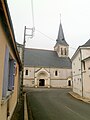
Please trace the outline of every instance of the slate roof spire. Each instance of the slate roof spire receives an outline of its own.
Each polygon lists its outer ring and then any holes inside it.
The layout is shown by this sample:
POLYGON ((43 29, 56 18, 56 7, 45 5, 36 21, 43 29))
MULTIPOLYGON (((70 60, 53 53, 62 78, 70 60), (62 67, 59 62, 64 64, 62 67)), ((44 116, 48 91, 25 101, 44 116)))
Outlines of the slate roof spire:
POLYGON ((61 44, 62 45, 69 46, 66 41, 65 39, 63 30, 61 22, 61 17, 60 19, 60 23, 58 35, 56 42, 57 41, 56 45, 57 44, 61 44))

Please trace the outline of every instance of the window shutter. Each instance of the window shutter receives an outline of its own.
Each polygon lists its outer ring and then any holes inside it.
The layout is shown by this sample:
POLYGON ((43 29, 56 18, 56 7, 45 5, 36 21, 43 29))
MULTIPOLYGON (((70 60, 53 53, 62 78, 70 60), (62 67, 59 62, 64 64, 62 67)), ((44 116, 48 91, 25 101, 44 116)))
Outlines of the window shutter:
POLYGON ((14 65, 13 69, 13 73, 12 86, 12 91, 14 88, 14 82, 16 71, 16 62, 17 61, 13 60, 13 65, 14 65))
POLYGON ((10 64, 9 69, 9 75, 8 86, 8 90, 13 90, 14 88, 14 76, 15 72, 14 74, 15 70, 15 62, 12 58, 10 61, 10 62, 9 66, 10 64))
POLYGON ((3 79, 3 88, 2 92, 3 90, 2 95, 4 97, 6 97, 8 86, 8 76, 9 70, 8 72, 9 64, 9 49, 10 48, 6 47, 5 55, 4 64, 4 72, 3 76, 4 74, 3 79))

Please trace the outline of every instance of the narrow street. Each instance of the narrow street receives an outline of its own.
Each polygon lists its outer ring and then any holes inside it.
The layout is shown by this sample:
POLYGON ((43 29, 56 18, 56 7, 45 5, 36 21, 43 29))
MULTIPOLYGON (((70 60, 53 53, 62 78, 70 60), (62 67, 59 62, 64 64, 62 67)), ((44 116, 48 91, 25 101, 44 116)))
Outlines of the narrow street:
POLYGON ((31 108, 33 117, 34 120, 90 120, 90 104, 85 103, 76 99, 71 96, 68 92, 72 90, 70 89, 51 89, 39 88, 35 89, 31 88, 27 91, 28 104, 31 108))

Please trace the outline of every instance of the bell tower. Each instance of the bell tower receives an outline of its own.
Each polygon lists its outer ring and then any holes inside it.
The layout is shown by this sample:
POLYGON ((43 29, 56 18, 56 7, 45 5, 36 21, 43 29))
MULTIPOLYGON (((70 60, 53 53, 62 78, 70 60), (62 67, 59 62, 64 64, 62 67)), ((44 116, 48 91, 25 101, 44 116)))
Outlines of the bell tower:
POLYGON ((63 29, 62 26, 61 21, 60 19, 60 23, 58 35, 56 42, 56 46, 55 44, 54 49, 57 53, 59 57, 68 57, 69 51, 69 46, 66 41, 64 35, 63 29))

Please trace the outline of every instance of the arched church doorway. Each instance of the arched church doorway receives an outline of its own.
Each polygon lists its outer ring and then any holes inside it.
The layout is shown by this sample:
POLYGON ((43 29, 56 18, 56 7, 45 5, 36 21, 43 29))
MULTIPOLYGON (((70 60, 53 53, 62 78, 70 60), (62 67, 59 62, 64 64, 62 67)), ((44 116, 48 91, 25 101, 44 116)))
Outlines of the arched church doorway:
POLYGON ((68 81, 68 86, 71 86, 71 80, 68 81))
POLYGON ((45 80, 44 79, 40 79, 39 82, 39 86, 45 86, 45 80))

